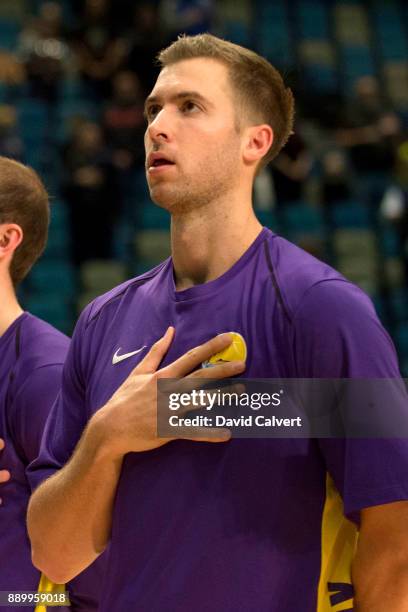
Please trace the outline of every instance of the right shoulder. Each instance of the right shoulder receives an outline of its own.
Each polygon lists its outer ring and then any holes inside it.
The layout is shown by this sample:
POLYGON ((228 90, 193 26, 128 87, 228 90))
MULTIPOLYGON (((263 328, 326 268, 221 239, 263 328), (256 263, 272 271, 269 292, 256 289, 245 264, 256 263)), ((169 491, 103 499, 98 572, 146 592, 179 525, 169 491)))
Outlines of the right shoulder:
POLYGON ((110 314, 118 308, 124 299, 134 298, 137 293, 143 287, 154 281, 159 275, 164 273, 171 262, 170 257, 154 268, 138 276, 124 282, 105 293, 97 297, 88 304, 84 309, 81 314, 78 322, 81 322, 83 327, 87 328, 94 320, 98 319, 101 315, 110 314))
POLYGON ((93 300, 84 308, 79 317, 73 334, 70 349, 66 363, 67 369, 73 369, 82 376, 88 377, 99 357, 100 353, 106 343, 109 343, 111 338, 121 333, 126 326, 131 326, 133 317, 137 316, 138 307, 143 301, 143 296, 154 285, 163 283, 171 265, 171 259, 167 259, 151 270, 141 275, 122 283, 106 293, 99 296, 93 300))

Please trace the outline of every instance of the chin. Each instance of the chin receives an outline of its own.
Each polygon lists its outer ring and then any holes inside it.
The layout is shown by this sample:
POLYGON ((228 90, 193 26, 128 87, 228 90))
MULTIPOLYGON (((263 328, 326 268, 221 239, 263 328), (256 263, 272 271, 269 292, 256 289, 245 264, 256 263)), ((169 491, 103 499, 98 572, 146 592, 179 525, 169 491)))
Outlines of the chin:
POLYGON ((173 191, 167 187, 157 185, 150 188, 150 196, 152 201, 158 206, 170 212, 178 207, 178 204, 180 200, 180 194, 177 194, 173 191))
POLYGON ((150 194, 152 202, 159 207, 164 209, 170 212, 174 204, 171 198, 167 195, 161 193, 159 194, 153 193, 151 192, 150 194))

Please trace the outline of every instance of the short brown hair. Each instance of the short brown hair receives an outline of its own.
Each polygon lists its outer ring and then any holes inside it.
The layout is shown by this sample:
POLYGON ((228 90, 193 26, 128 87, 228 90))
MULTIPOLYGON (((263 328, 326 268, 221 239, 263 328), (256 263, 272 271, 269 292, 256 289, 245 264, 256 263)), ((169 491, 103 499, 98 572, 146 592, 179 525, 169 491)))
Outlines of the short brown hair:
POLYGON ((0 224, 9 223, 14 223, 20 226, 23 232, 23 240, 14 253, 10 267, 10 275, 14 286, 21 282, 44 250, 47 241, 49 220, 49 200, 47 192, 37 173, 32 169, 14 160, 0 156, 0 224))
POLYGON ((182 60, 204 57, 218 60, 227 66, 232 85, 251 121, 266 123, 272 127, 274 134, 273 144, 262 160, 263 166, 275 157, 287 141, 292 131, 294 116, 294 100, 291 90, 286 87, 280 73, 265 59, 254 52, 243 47, 209 34, 200 34, 195 36, 181 36, 168 47, 160 52, 158 56, 158 61, 162 68, 182 60))

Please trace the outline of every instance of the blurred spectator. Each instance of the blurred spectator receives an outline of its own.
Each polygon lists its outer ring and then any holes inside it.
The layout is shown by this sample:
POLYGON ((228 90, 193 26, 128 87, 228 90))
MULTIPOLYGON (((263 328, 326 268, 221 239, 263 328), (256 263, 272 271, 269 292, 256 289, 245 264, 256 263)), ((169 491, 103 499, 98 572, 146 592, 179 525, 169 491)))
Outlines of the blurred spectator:
POLYGON ((66 173, 63 190, 70 209, 71 231, 73 250, 73 262, 78 265, 87 259, 112 257, 114 226, 120 208, 116 191, 113 172, 106 149, 101 127, 95 123, 85 122, 76 126, 72 140, 68 144, 64 152, 64 164, 66 173))
POLYGON ((0 104, 0 155, 15 159, 22 160, 23 154, 23 144, 18 132, 16 109, 12 105, 0 104))
POLYGON ((395 227, 399 241, 399 248, 404 266, 406 283, 408 284, 408 140, 404 140, 397 149, 395 169, 393 179, 393 183, 386 189, 382 199, 380 211, 382 216, 395 227))
POLYGON ((345 200, 349 198, 351 194, 351 188, 346 158, 343 152, 339 150, 333 150, 326 153, 322 159, 322 168, 321 191, 323 204, 328 206, 345 200))
POLYGON ((26 73, 24 67, 15 55, 3 50, 0 50, 0 82, 1 82, 9 86, 20 85, 26 80, 26 73))
POLYGON ((75 45, 81 74, 85 82, 89 83, 92 91, 101 97, 108 97, 110 93, 110 81, 126 56, 127 52, 127 47, 123 39, 116 36, 114 26, 111 22, 108 0, 86 0, 83 14, 81 18, 81 25, 76 33, 75 39, 75 45))
POLYGON ((344 127, 337 132, 338 142, 349 150, 351 163, 357 173, 391 172, 395 159, 396 139, 400 131, 400 122, 398 118, 384 103, 380 94, 379 85, 376 79, 370 76, 366 76, 356 80, 354 97, 349 104, 344 119, 344 127))
POLYGON ((144 164, 144 147, 143 138, 145 127, 145 123, 143 114, 144 102, 139 81, 136 75, 129 71, 121 71, 113 78, 113 97, 104 114, 104 125, 108 144, 112 152, 113 165, 122 172, 144 164))
POLYGON ((156 4, 144 1, 136 5, 134 9, 133 21, 127 35, 127 41, 129 52, 127 63, 128 68, 136 73, 141 83, 144 98, 148 95, 153 87, 159 71, 159 67, 155 64, 155 60, 160 50, 165 47, 170 40, 166 38, 165 34, 163 31, 156 4))
POLYGON ((160 18, 166 28, 171 39, 176 38, 179 33, 184 33, 190 35, 195 35, 210 30, 213 16, 214 4, 213 0, 162 0, 160 3, 160 18))
POLYGON ((25 65, 30 85, 30 92, 32 96, 41 98, 51 103, 55 102, 57 98, 60 79, 68 70, 72 63, 69 47, 63 38, 61 6, 55 2, 46 2, 41 5, 38 17, 33 19, 32 23, 23 30, 19 38, 18 53, 25 65))
POLYGON ((399 145, 397 151, 395 170, 395 175, 396 179, 403 189, 408 190, 408 139, 406 136, 399 145))
POLYGON ((303 184, 310 174, 313 164, 313 160, 300 134, 296 131, 289 139, 283 150, 273 162, 271 168, 274 184, 276 199, 278 207, 289 202, 293 202, 301 200, 303 196, 303 184))

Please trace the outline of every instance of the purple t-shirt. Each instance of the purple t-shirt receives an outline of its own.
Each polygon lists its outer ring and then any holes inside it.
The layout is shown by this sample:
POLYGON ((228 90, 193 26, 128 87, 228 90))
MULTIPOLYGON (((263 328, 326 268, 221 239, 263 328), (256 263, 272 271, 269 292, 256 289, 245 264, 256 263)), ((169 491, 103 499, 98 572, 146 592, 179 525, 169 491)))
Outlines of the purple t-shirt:
POLYGON ((26 476, 26 468, 31 461, 37 457, 45 422, 58 393, 61 382, 62 367, 68 350, 69 339, 46 323, 27 313, 23 313, 12 324, 0 338, 0 435, 5 441, 5 448, 0 454, 0 469, 8 469, 11 473, 11 480, 0 486, 0 493, 3 501, 0 507, 0 590, 37 590, 41 574, 31 565, 31 551, 26 529, 25 519, 27 506, 31 491, 26 476))
MULTIPOLYGON (((408 444, 401 440, 381 441, 294 439, 235 439, 227 443, 213 444, 177 440, 150 452, 126 454, 116 492, 107 576, 101 594, 100 612, 186 612, 211 610, 257 612, 325 612, 342 601, 352 609, 351 558, 339 553, 354 549, 357 525, 345 516, 356 518, 361 508, 408 498, 408 444)), ((176 292, 171 259, 93 301, 80 316, 64 369, 62 391, 49 420, 39 459, 32 465, 33 480, 64 464, 74 449, 88 420, 112 395, 169 325, 174 325, 177 334, 162 364, 168 364, 191 348, 222 332, 235 331, 244 337, 248 351, 245 378, 278 378, 399 377, 395 350, 366 295, 331 268, 265 228, 243 256, 219 279, 176 292), (132 357, 118 361, 113 355, 136 352, 132 357)))
MULTIPOLYGON (((0 591, 26 590, 37 591, 41 573, 31 564, 31 550, 26 528, 26 510, 31 491, 26 472, 27 466, 37 457, 46 420, 60 390, 62 369, 69 346, 69 339, 47 323, 26 312, 17 318, 0 338, 0 435, 5 441, 5 449, 0 452, 0 469, 8 469, 11 473, 11 479, 0 486, 0 495, 3 501, 0 510, 0 591)), ((74 610, 95 610, 100 578, 93 570, 88 578, 83 574, 68 586, 73 595, 74 610)), ((28 607, 22 607, 26 612, 28 607)))

